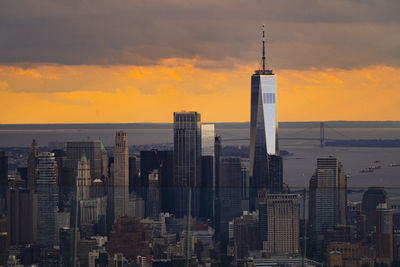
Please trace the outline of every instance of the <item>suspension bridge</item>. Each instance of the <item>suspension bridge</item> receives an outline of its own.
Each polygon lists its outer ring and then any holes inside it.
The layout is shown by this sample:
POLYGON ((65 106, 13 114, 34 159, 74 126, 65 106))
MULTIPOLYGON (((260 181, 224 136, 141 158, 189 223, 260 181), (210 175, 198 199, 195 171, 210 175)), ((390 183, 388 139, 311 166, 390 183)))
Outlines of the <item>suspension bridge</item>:
MULTIPOLYGON (((318 142, 319 140, 320 147, 324 147, 326 142, 332 141, 345 140, 354 140, 356 139, 342 133, 333 127, 329 126, 324 122, 320 122, 319 125, 312 125, 303 128, 298 131, 291 133, 290 136, 281 137, 280 138, 278 134, 278 140, 297 140, 314 141, 318 142), (305 132, 319 128, 319 136, 313 137, 306 137, 302 136, 305 132), (331 138, 327 136, 327 132, 335 133, 335 136, 340 136, 340 139, 335 138, 331 138)), ((249 140, 249 137, 245 137, 233 134, 226 131, 220 131, 221 136, 230 136, 227 138, 223 138, 224 141, 244 141, 249 140)))

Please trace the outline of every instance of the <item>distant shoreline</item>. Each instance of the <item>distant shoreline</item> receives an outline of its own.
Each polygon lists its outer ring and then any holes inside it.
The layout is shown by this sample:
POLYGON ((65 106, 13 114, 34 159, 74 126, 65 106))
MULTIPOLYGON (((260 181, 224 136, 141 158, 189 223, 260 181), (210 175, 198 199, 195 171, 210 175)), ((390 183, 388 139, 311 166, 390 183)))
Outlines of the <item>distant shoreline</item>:
POLYGON ((325 146, 340 147, 369 147, 390 148, 399 148, 400 146, 400 139, 360 139, 358 140, 343 140, 329 141, 325 142, 325 146))
MULTIPOLYGON (((71 128, 96 129, 101 128, 106 129, 123 128, 132 129, 141 128, 145 129, 164 128, 172 128, 173 122, 167 123, 137 122, 139 123, 59 123, 37 124, 0 124, 0 129, 31 129, 40 128, 47 129, 52 128, 67 129, 71 128)), ((400 121, 339 121, 323 121, 325 127, 344 128, 374 128, 378 127, 389 128, 400 128, 400 121)), ((286 121, 282 122, 279 122, 279 127, 286 128, 306 127, 315 128, 320 127, 321 121, 301 121, 291 122, 286 121)), ((250 122, 202 122, 205 123, 211 123, 216 125, 216 127, 221 126, 229 128, 230 127, 250 127, 250 122)))

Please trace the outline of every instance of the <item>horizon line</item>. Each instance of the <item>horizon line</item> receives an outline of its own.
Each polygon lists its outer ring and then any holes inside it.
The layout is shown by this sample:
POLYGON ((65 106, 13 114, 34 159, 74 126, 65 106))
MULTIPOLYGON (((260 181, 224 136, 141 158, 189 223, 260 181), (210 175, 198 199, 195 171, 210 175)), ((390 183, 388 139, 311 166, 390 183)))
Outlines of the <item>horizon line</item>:
MULTIPOLYGON (((0 123, 0 126, 15 125, 86 125, 84 124, 91 125, 96 125, 103 124, 107 125, 120 124, 173 124, 173 120, 172 122, 60 122, 38 123, 0 123)), ((311 120, 307 121, 281 121, 277 123, 315 123, 322 122, 326 123, 333 122, 343 122, 345 123, 350 122, 375 123, 396 122, 400 123, 400 120, 324 120, 311 120)), ((200 122, 205 124, 210 123, 218 124, 237 123, 250 123, 250 121, 222 121, 218 122, 204 121, 205 122, 200 122)))

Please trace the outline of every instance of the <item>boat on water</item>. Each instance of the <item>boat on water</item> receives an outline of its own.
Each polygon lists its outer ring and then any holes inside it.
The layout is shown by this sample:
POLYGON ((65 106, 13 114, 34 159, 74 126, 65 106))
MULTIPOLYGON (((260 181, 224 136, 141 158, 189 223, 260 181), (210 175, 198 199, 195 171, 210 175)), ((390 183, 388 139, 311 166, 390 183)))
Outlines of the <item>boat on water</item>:
POLYGON ((366 169, 362 169, 361 168, 360 173, 369 173, 374 171, 374 169, 370 168, 364 168, 366 169))
POLYGON ((387 166, 392 167, 396 167, 400 166, 400 163, 391 163, 387 166))
POLYGON ((370 168, 375 170, 376 169, 381 169, 381 166, 377 165, 379 166, 372 165, 374 166, 371 166, 370 168))
POLYGON ((369 173, 374 171, 375 170, 381 169, 383 167, 380 165, 373 165, 371 166, 370 166, 366 168, 360 170, 360 173, 369 173))

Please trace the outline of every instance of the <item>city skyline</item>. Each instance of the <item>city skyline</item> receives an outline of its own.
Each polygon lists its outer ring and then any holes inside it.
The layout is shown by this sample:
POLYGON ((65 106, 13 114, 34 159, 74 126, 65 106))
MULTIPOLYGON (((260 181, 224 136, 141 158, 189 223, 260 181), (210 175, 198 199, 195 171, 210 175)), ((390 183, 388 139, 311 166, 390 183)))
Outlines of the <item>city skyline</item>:
MULTIPOLYGON (((217 135, 213 124, 202 124, 199 112, 174 112, 174 121, 174 146, 161 151, 151 147, 128 149, 125 131, 115 130, 115 146, 105 148, 100 140, 75 142, 67 142, 67 151, 60 149, 34 154, 41 149, 33 139, 31 147, 22 149, 27 157, 24 161, 17 149, 6 150, 11 163, 19 158, 17 171, 8 171, 6 209, 2 214, 9 228, 1 238, 9 237, 10 243, 0 243, 9 255, 8 262, 38 262, 36 258, 24 259, 30 253, 40 256, 40 261, 58 263, 62 266, 70 266, 69 261, 84 264, 91 261, 102 261, 104 266, 109 266, 114 259, 137 264, 141 267, 158 266, 159 261, 178 267, 177 260, 188 263, 188 259, 197 260, 202 267, 208 263, 218 264, 226 256, 230 264, 248 263, 257 266, 269 262, 284 266, 297 266, 302 261, 312 262, 314 267, 326 264, 356 262, 355 266, 370 266, 374 263, 395 264, 399 258, 396 228, 400 226, 400 206, 396 196, 389 198, 384 188, 371 187, 366 183, 364 188, 347 187, 348 175, 338 157, 318 157, 315 172, 310 178, 309 187, 295 187, 282 178, 282 160, 286 162, 286 169, 294 167, 293 160, 299 160, 298 155, 288 153, 282 157, 266 153, 264 157, 268 164, 267 184, 255 185, 248 182, 249 159, 247 155, 221 154, 221 137, 217 135), (38 179, 34 188, 28 189, 28 165, 37 162, 38 179), (97 172, 105 173, 100 178, 91 179, 90 163, 100 156, 94 151, 101 152, 100 164, 95 164, 97 172), (125 216, 119 210, 125 206, 120 203, 116 205, 130 188, 128 211, 125 216), (16 255, 15 249, 27 240, 34 251, 26 250, 22 247, 16 255), (28 229, 21 228, 23 220, 38 221, 28 229), (118 176, 125 176, 123 189, 115 181, 118 176), (67 166, 66 162, 77 162, 77 173, 67 166), (214 158, 219 175, 213 183, 214 158), (23 208, 31 198, 32 213, 23 208), (139 160, 140 170, 129 162, 139 160), (56 254, 37 254, 50 249, 56 254), (75 184, 75 190, 69 192, 69 183, 75 184), (258 196, 253 204, 254 187, 258 196), (201 155, 201 163, 194 160, 201 155), (108 165, 106 172, 102 170, 104 165, 108 165), (358 199, 354 199, 353 193, 358 194, 358 199), (103 151, 111 158, 103 157, 103 151), (358 253, 346 253, 349 249, 358 253), (117 175, 124 170, 126 175, 117 175)), ((332 150, 314 144, 305 148, 318 150, 320 155, 332 150)), ((399 165, 387 166, 376 160, 374 169, 391 168, 399 165)), ((8 170, 6 166, 0 173, 1 178, 7 177, 3 172, 8 170)), ((52 147, 41 147, 46 150, 52 147)))
POLYGON ((400 114, 397 107, 400 102, 400 37, 400 1, 388 0, 383 3, 372 0, 342 0, 325 3, 319 0, 305 0, 301 2, 264 0, 212 1, 171 0, 167 2, 118 0, 112 3, 105 0, 42 1, 39 5, 30 0, 14 1, 0 2, 0 85, 0 266, 43 266, 222 267, 303 266, 400 267, 400 160, 400 114))

